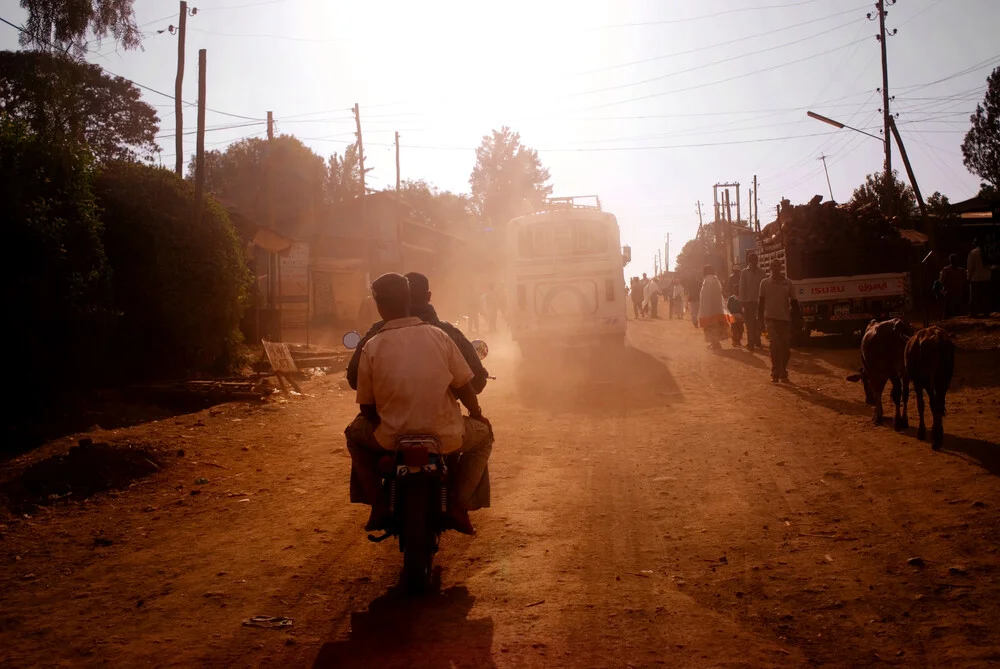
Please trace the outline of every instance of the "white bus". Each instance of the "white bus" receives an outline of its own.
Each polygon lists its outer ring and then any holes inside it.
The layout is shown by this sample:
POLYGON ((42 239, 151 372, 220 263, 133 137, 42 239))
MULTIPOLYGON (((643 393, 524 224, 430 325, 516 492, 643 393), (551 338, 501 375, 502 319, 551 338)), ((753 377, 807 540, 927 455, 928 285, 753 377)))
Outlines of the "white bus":
POLYGON ((623 347, 626 329, 626 287, 623 268, 631 259, 631 249, 621 247, 619 227, 615 216, 601 210, 598 196, 586 196, 594 199, 595 204, 581 204, 582 198, 550 198, 540 211, 511 220, 507 227, 506 270, 507 311, 513 338, 525 353, 545 345, 598 345, 623 347))

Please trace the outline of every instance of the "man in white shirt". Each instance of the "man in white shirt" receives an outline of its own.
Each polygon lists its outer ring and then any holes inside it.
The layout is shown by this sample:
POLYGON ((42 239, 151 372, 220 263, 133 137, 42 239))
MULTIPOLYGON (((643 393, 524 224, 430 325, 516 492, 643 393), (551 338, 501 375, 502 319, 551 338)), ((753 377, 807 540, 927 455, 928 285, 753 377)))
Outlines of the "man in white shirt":
POLYGON ((399 274, 385 274, 372 284, 372 291, 378 311, 385 323, 380 332, 367 342, 362 350, 358 368, 357 399, 361 412, 345 432, 353 465, 352 474, 351 501, 372 504, 372 511, 366 530, 382 529, 388 520, 388 504, 383 495, 378 465, 379 456, 394 450, 398 437, 405 435, 435 435, 441 443, 443 453, 462 453, 449 480, 451 491, 448 516, 454 529, 467 534, 474 533, 468 515, 492 449, 493 437, 489 422, 483 417, 472 383, 473 372, 452 339, 439 328, 409 315, 410 297, 407 279, 399 274), (469 417, 463 417, 456 396, 469 411, 469 417))
POLYGON ((656 278, 652 278, 646 284, 644 290, 644 303, 649 305, 651 313, 651 318, 658 318, 657 307, 658 297, 662 292, 656 278))
POLYGON ((979 239, 975 239, 973 250, 969 253, 967 261, 967 269, 970 288, 970 316, 974 317, 978 315, 989 316, 992 307, 990 291, 992 275, 991 268, 984 263, 982 245, 979 239))

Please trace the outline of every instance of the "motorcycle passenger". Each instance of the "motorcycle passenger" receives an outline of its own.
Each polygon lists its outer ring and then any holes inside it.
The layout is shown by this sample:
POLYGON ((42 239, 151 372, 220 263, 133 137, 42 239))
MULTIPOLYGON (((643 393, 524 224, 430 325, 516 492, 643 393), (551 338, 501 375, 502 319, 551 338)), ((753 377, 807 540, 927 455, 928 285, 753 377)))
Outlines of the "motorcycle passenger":
POLYGON ((345 431, 347 446, 352 458, 351 501, 372 505, 367 531, 384 529, 390 520, 388 502, 382 490, 378 462, 381 456, 394 450, 397 438, 404 435, 434 434, 441 443, 443 453, 462 453, 449 480, 449 507, 446 519, 450 527, 466 534, 475 534, 468 515, 475 502, 475 493, 482 479, 493 444, 492 427, 482 414, 473 385, 474 374, 456 345, 443 330, 410 314, 410 287, 405 276, 391 273, 380 277, 371 285, 376 304, 384 323, 380 332, 370 339, 361 350, 357 378, 357 399, 361 412, 345 431), (469 417, 463 417, 456 396, 469 411, 469 417))
MULTIPOLYGON (((471 343, 459 329, 446 321, 440 321, 434 308, 430 303, 431 295, 428 278, 421 273, 411 272, 405 275, 409 283, 410 297, 410 315, 441 329, 455 342, 474 375, 472 385, 478 395, 485 387, 489 375, 471 343)), ((358 367, 362 350, 365 344, 381 330, 385 322, 381 320, 372 325, 356 348, 347 368, 347 379, 352 389, 357 390, 358 367)))

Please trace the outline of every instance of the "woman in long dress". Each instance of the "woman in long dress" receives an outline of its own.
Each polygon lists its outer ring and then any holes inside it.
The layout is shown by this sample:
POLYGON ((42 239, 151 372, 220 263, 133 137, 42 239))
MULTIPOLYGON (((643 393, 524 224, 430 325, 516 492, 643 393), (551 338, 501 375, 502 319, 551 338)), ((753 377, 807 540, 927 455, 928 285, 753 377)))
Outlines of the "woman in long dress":
POLYGON ((727 336, 732 318, 725 308, 722 285, 713 266, 706 264, 703 271, 704 277, 700 294, 699 325, 703 330, 711 348, 715 350, 721 349, 720 340, 727 336))

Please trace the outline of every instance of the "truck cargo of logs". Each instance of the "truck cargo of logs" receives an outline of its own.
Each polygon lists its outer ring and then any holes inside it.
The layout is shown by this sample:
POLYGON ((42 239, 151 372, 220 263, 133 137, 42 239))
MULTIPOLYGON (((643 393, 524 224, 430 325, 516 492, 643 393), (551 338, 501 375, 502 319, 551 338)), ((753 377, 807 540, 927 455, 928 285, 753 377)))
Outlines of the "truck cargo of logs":
POLYGON ((794 279, 901 272, 907 269, 907 246, 893 222, 882 215, 877 208, 868 205, 855 207, 822 201, 822 195, 817 195, 806 205, 792 205, 788 199, 782 200, 777 219, 762 230, 760 242, 763 251, 767 253, 781 248, 785 250, 787 275, 794 279))

